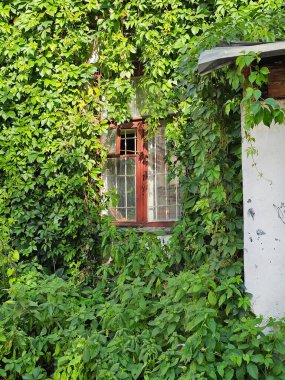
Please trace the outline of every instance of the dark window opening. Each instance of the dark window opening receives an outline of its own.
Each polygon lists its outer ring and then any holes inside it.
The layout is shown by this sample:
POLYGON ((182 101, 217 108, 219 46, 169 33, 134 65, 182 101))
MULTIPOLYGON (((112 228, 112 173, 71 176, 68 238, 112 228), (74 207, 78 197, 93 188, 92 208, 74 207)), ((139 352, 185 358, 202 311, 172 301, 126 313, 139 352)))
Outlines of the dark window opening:
POLYGON ((135 154, 137 153, 136 142, 137 137, 136 136, 136 131, 132 130, 122 130, 120 134, 120 155, 124 155, 135 154))

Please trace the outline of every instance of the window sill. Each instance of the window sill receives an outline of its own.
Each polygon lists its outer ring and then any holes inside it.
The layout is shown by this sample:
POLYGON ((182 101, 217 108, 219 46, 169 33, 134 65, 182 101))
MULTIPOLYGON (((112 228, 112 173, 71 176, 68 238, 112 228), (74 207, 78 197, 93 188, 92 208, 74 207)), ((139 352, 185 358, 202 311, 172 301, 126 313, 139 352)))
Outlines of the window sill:
POLYGON ((157 222, 139 223, 135 222, 119 221, 113 221, 112 224, 117 226, 126 227, 131 227, 138 228, 142 227, 143 228, 163 228, 167 227, 170 228, 174 226, 176 222, 174 221, 157 222))

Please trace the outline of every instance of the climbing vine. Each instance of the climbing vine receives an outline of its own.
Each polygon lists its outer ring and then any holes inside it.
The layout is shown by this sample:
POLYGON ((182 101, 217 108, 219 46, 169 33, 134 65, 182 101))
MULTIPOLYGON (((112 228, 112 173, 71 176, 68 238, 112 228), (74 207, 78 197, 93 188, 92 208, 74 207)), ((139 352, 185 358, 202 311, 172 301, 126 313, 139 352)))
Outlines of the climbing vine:
POLYGON ((242 101, 247 113, 246 125, 248 131, 261 120, 267 125, 283 121, 284 113, 273 99, 263 100, 259 87, 266 81, 268 69, 258 67, 258 56, 239 57, 236 70, 233 66, 200 78, 197 71, 198 56, 204 49, 235 40, 261 40, 272 41, 284 38, 283 22, 284 8, 282 1, 216 0, 207 1, 147 0, 110 1, 106 0, 3 0, 0 5, 0 172, 0 224, 1 305, 0 310, 0 377, 4 379, 240 379, 284 379, 284 327, 281 322, 269 321, 272 333, 265 335, 262 321, 251 313, 249 296, 245 292, 242 277, 242 203, 240 154, 241 146, 240 105, 242 101), (140 86, 146 92, 145 112, 150 133, 154 133, 160 118, 165 120, 170 156, 175 155, 176 161, 171 163, 173 173, 179 176, 182 194, 183 217, 175 227, 170 245, 162 248, 155 235, 118 229, 101 215, 106 197, 102 195, 102 167, 106 154, 100 138, 111 120, 121 123, 130 119, 128 103, 134 92, 131 78, 135 71, 135 61, 144 65, 140 86), (246 80, 241 72, 248 65, 252 69, 246 80))

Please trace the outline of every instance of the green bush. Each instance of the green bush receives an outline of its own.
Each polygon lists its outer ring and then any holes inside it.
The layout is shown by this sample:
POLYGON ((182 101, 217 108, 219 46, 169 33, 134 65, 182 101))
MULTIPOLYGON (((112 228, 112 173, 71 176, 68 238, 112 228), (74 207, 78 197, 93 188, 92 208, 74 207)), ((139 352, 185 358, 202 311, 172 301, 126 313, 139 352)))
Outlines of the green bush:
MULTIPOLYGON (((19 265, 17 278, 8 291, 8 300, 0 307, 0 377, 6 379, 178 379, 284 379, 285 374, 284 355, 284 324, 270 321, 265 327, 260 319, 253 316, 249 309, 250 301, 244 292, 241 274, 241 262, 217 272, 210 270, 207 264, 196 270, 178 271, 170 252, 166 252, 158 245, 154 245, 154 238, 145 236, 137 239, 133 233, 130 238, 138 247, 150 247, 139 254, 131 243, 121 258, 116 254, 97 270, 96 287, 90 287, 82 282, 82 272, 66 278, 45 274, 43 268, 35 264, 19 265), (264 334, 268 327, 275 334, 264 334)), ((118 241, 117 250, 124 244, 118 241)))

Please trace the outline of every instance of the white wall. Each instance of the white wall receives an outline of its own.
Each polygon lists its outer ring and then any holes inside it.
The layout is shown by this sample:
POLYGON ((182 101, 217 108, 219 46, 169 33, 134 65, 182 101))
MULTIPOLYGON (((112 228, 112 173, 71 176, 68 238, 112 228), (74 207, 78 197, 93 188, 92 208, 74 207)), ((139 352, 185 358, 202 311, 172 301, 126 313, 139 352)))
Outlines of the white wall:
POLYGON ((252 302, 253 311, 258 315, 281 317, 285 317, 285 125, 274 125, 269 128, 263 125, 258 125, 252 133, 256 140, 253 145, 259 151, 255 157, 257 168, 252 166, 253 162, 252 158, 247 157, 246 150, 249 144, 244 139, 242 156, 243 172, 244 220, 244 248, 245 282, 247 291, 253 295, 252 302), (259 177, 257 169, 262 172, 264 178, 259 177))

